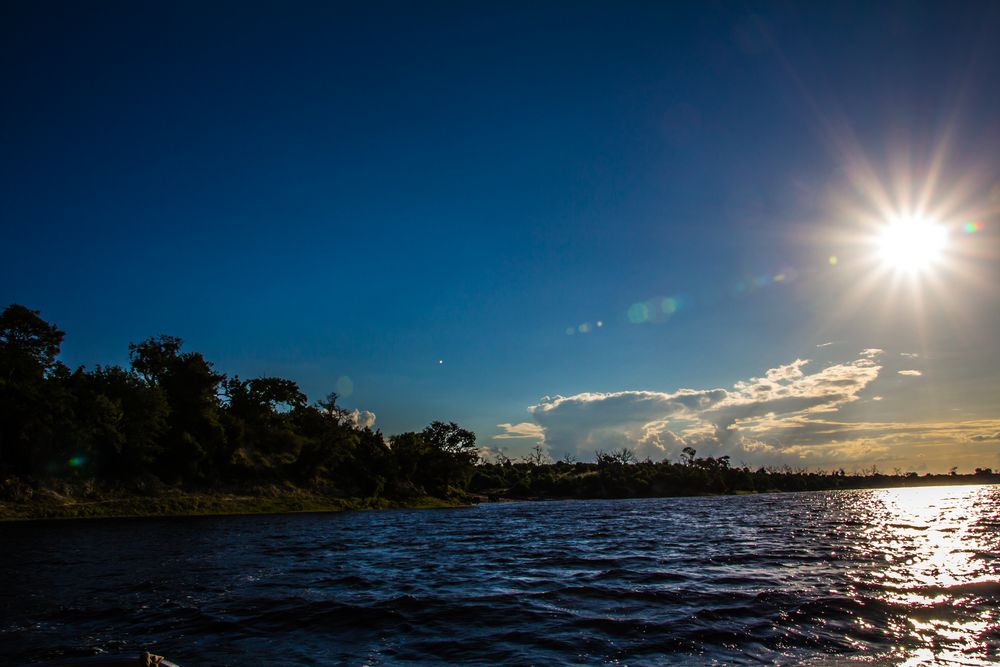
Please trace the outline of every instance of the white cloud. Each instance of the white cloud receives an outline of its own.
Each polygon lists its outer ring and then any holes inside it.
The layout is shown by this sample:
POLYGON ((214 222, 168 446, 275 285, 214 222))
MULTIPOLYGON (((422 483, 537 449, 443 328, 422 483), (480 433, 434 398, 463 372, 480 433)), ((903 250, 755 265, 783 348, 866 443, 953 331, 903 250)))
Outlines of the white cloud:
POLYGON ((916 353, 900 352, 900 356, 913 359, 914 358, 918 358, 919 354, 916 353))
POLYGON ((817 348, 821 348, 830 346, 834 345, 834 341, 830 341, 822 343, 816 345, 817 348))
POLYGON ((736 383, 732 389, 681 389, 671 393, 635 390, 607 393, 583 393, 572 396, 546 397, 528 410, 543 431, 546 444, 553 450, 574 450, 582 457, 590 457, 597 451, 629 446, 642 458, 662 459, 687 446, 696 447, 703 455, 730 455, 735 460, 775 461, 796 453, 795 444, 779 437, 786 422, 794 417, 809 421, 822 414, 837 412, 843 405, 858 400, 858 394, 877 378, 881 367, 875 360, 882 350, 865 350, 855 361, 831 365, 809 374, 802 369, 810 362, 801 359, 767 370, 763 376, 736 383))
POLYGON ((505 423, 501 423, 496 426, 504 431, 493 436, 493 440, 518 439, 532 439, 540 442, 544 441, 544 430, 537 424, 530 422, 522 422, 517 424, 505 423))
POLYGON ((803 373, 801 367, 808 363, 808 360, 797 359, 793 362, 767 371, 766 375, 766 379, 773 382, 798 378, 802 377, 803 373))
POLYGON ((525 443, 541 442, 551 452, 573 453, 579 460, 592 460, 596 451, 629 447, 641 458, 677 460, 683 447, 694 447, 700 456, 729 455, 734 464, 761 465, 788 465, 814 468, 860 470, 876 465, 880 469, 928 470, 942 472, 954 466, 967 470, 1000 461, 995 444, 1000 441, 1000 419, 953 421, 852 421, 853 416, 869 416, 876 405, 901 404, 886 392, 909 391, 898 382, 880 382, 880 376, 922 377, 923 372, 911 369, 898 371, 880 348, 868 348, 849 361, 813 367, 807 359, 797 359, 725 388, 696 389, 684 388, 673 391, 630 390, 614 392, 585 392, 569 396, 547 396, 528 408, 534 422, 497 425, 504 432, 495 437, 521 447, 525 443))
POLYGON ((546 444, 554 451, 576 451, 580 456, 591 457, 597 451, 628 447, 634 448, 641 457, 665 458, 669 444, 677 444, 677 439, 667 427, 673 420, 688 421, 697 419, 697 414, 724 399, 728 393, 721 389, 702 391, 683 389, 673 393, 645 391, 626 391, 610 393, 584 393, 569 397, 546 397, 529 409, 538 425, 544 430, 546 444))
POLYGON ((349 419, 357 428, 369 428, 374 425, 377 416, 372 412, 367 410, 363 411, 356 409, 349 414, 349 419))

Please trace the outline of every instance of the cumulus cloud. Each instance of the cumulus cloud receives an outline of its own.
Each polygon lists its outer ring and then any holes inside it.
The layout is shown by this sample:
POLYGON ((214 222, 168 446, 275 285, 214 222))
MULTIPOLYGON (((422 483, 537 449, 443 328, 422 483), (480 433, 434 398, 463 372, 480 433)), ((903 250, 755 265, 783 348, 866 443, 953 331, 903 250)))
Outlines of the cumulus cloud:
POLYGON ((374 425, 377 416, 372 412, 367 410, 363 411, 356 409, 347 415, 353 425, 359 428, 369 428, 374 425))
POLYGON ((627 446, 638 450, 639 455, 663 458, 667 452, 667 446, 675 441, 667 426, 671 420, 694 420, 699 412, 723 400, 728 393, 722 389, 703 391, 684 389, 673 393, 645 391, 626 391, 610 393, 583 393, 568 397, 547 397, 528 409, 544 432, 546 444, 553 450, 572 451, 588 457, 600 450, 609 450, 627 446))
POLYGON ((498 424, 497 427, 503 431, 492 437, 496 440, 515 439, 532 439, 540 442, 544 440, 544 430, 537 424, 530 422, 522 422, 517 424, 505 423, 498 424))
POLYGON ((898 374, 903 376, 918 377, 923 375, 922 371, 910 369, 908 370, 898 370, 898 374))
POLYGON ((680 389, 674 392, 628 391, 605 393, 583 393, 572 396, 547 397, 528 408, 550 448, 563 451, 574 450, 582 457, 591 457, 596 451, 630 447, 640 456, 661 460, 687 446, 693 446, 705 455, 729 455, 736 460, 771 461, 796 453, 796 444, 780 436, 794 419, 810 421, 821 415, 837 412, 843 405, 858 400, 859 393, 878 377, 881 366, 875 361, 882 351, 874 348, 863 351, 856 360, 828 366, 810 374, 804 370, 809 361, 801 359, 770 369, 761 377, 738 382, 730 389, 680 389))

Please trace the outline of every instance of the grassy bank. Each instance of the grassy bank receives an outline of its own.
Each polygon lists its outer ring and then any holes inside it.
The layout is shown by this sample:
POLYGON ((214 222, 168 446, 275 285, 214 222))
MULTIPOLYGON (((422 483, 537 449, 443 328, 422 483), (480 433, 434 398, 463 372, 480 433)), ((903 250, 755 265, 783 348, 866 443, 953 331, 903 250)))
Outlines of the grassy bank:
POLYGON ((29 500, 0 500, 0 521, 101 518, 273 514, 303 512, 335 512, 351 510, 402 508, 441 508, 456 507, 468 504, 467 499, 457 498, 445 499, 426 496, 399 500, 388 500, 384 498, 336 498, 304 491, 298 491, 269 495, 248 495, 224 493, 201 493, 181 492, 150 496, 133 496, 86 498, 74 498, 51 492, 37 494, 29 500))

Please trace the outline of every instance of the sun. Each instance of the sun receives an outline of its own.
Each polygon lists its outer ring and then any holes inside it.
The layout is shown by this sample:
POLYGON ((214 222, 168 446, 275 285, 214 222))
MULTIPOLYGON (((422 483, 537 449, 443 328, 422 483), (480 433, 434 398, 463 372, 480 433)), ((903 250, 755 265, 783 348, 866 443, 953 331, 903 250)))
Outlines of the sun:
POLYGON ((920 272, 929 268, 939 260, 948 240, 947 229, 932 219, 916 217, 900 217, 889 221, 876 239, 880 257, 890 267, 898 271, 911 272, 920 272))

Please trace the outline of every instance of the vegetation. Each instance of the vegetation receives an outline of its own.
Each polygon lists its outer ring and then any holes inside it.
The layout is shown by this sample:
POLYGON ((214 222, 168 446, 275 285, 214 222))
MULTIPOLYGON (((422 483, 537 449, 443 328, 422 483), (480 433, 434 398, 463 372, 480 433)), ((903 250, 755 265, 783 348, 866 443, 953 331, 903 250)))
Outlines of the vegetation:
POLYGON ((488 496, 544 499, 567 498, 612 498, 686 496, 690 495, 850 489, 925 485, 998 483, 1000 476, 988 468, 976 470, 974 474, 919 475, 915 472, 883 474, 874 469, 849 475, 843 470, 831 472, 767 468, 733 467, 728 457, 698 457, 695 449, 685 448, 681 462, 638 460, 630 450, 622 449, 615 452, 599 452, 594 463, 565 461, 547 463, 540 451, 517 462, 501 455, 496 462, 481 463, 470 483, 470 490, 488 496))
POLYGON ((69 368, 57 359, 64 333, 24 306, 11 304, 0 315, 0 498, 0 515, 148 514, 281 509, 335 509, 349 506, 424 505, 468 501, 465 491, 479 456, 474 434, 453 423, 434 422, 420 432, 405 433, 386 439, 379 431, 357 425, 354 415, 338 406, 336 393, 311 406, 294 381, 269 376, 245 380, 220 374, 200 353, 185 351, 179 337, 161 336, 130 345, 130 367, 69 368))
POLYGON ((999 481, 989 468, 970 475, 865 474, 825 473, 732 467, 728 457, 698 458, 694 449, 684 449, 682 462, 639 462, 628 449, 598 454, 595 462, 548 462, 541 448, 517 463, 501 455, 481 462, 474 434, 454 423, 434 422, 422 430, 385 438, 380 431, 359 425, 354 414, 339 407, 335 393, 312 405, 294 381, 271 376, 244 380, 219 373, 200 353, 185 351, 181 339, 164 335, 130 345, 130 368, 112 366, 71 370, 58 359, 64 333, 23 305, 9 305, 0 316, 0 518, 300 511, 393 506, 437 506, 487 498, 611 498, 850 488, 915 484, 999 481))

